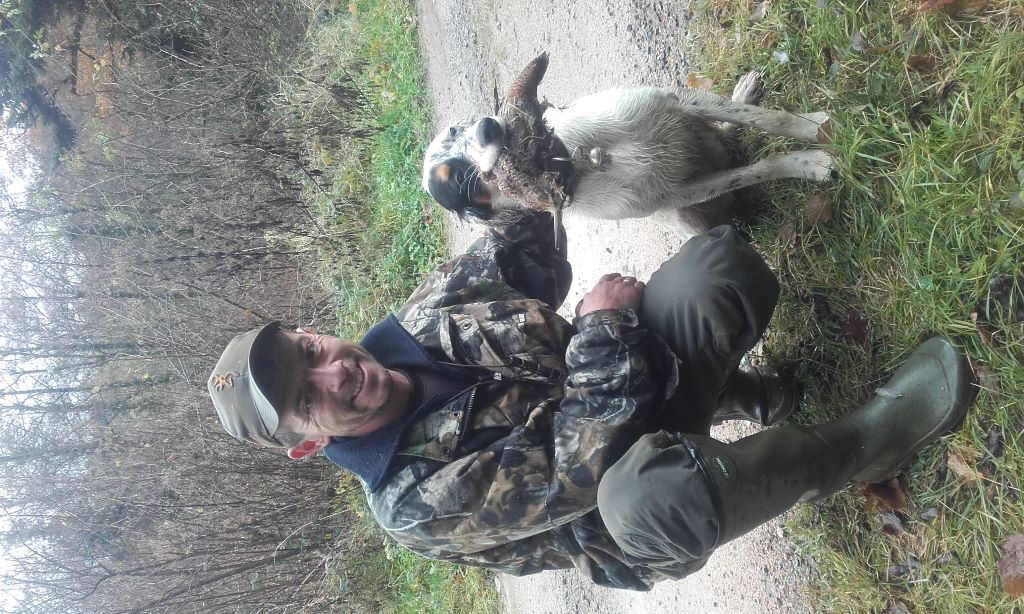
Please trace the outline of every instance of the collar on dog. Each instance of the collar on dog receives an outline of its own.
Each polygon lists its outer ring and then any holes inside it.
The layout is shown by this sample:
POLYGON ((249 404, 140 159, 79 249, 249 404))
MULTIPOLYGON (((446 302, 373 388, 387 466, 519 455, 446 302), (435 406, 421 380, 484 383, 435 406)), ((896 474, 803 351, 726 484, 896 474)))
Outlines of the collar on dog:
POLYGON ((558 176, 558 182, 563 189, 567 197, 563 207, 569 206, 580 178, 575 163, 575 156, 572 156, 563 142, 556 134, 552 133, 548 157, 545 170, 555 172, 558 176))

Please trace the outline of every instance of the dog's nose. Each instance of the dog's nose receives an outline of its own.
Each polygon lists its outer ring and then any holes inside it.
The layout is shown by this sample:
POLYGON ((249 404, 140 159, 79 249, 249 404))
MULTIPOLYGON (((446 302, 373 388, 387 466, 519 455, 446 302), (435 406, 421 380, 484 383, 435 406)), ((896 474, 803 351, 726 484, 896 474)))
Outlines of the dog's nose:
POLYGON ((500 147, 503 143, 504 133, 502 126, 497 120, 491 117, 486 117, 477 122, 476 137, 478 143, 483 146, 490 146, 492 145, 500 147))

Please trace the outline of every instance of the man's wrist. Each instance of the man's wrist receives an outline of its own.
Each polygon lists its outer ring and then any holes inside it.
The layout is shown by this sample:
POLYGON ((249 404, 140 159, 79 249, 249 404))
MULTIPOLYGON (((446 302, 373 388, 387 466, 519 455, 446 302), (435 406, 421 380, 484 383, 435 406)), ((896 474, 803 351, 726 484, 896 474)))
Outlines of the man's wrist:
POLYGON ((605 308, 593 310, 576 318, 574 324, 578 330, 591 326, 604 325, 613 325, 618 324, 635 327, 639 325, 639 320, 637 312, 630 308, 605 308))

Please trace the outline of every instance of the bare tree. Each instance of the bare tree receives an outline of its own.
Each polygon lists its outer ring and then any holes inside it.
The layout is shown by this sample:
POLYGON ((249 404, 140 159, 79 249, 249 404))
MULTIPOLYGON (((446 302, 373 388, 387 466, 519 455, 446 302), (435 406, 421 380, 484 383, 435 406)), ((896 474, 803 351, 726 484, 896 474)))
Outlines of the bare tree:
MULTIPOLYGON (((21 612, 344 611, 347 607, 323 588, 324 559, 345 540, 353 519, 332 513, 329 470, 319 462, 293 463, 277 452, 254 449, 229 439, 217 423, 204 387, 209 370, 230 337, 271 317, 330 329, 334 323, 331 290, 322 286, 317 264, 325 247, 360 263, 349 237, 327 234, 308 207, 308 194, 331 190, 304 148, 311 135, 334 144, 364 140, 373 130, 360 118, 361 96, 352 84, 294 71, 310 10, 285 0, 157 0, 143 4, 93 0, 73 4, 48 24, 52 51, 37 79, 78 136, 72 147, 35 147, 40 162, 29 196, 8 194, 0 203, 0 496, 2 542, 12 565, 0 574, 0 584, 21 594, 21 612), (279 103, 282 85, 309 89, 326 102, 321 112, 296 117, 279 103)), ((335 205, 358 210, 360 202, 339 201, 335 205)))

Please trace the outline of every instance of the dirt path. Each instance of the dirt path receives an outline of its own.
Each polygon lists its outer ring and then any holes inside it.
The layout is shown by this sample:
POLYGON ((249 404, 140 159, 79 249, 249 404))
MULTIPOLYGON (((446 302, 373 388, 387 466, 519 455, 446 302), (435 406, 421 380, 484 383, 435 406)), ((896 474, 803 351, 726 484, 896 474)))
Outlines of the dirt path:
MULTIPOLYGON (((551 53, 551 64, 540 90, 553 104, 565 104, 582 95, 608 87, 632 85, 677 85, 685 78, 687 62, 679 50, 687 34, 687 4, 678 1, 632 0, 556 0, 548 3, 525 0, 418 0, 421 41, 438 126, 493 110, 493 86, 502 91, 525 64, 544 49, 551 53)), ((498 583, 507 614, 584 614, 726 612, 733 614, 808 612, 800 598, 808 569, 789 544, 777 523, 771 523, 720 549, 704 569, 683 581, 663 583, 647 594, 595 588, 574 571, 550 572, 524 578, 500 576, 498 583)), ((644 221, 597 222, 569 217, 566 221, 574 280, 566 305, 573 305, 606 272, 619 272, 645 279, 681 245, 676 236, 644 221)), ((455 223, 452 228, 452 251, 462 250, 476 233, 472 227, 455 223)), ((715 434, 732 440, 742 434, 736 425, 728 425, 715 434)))

